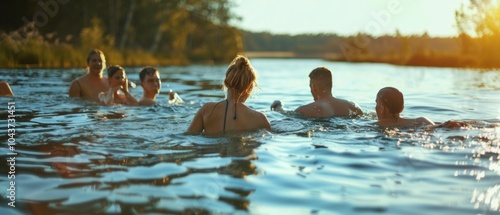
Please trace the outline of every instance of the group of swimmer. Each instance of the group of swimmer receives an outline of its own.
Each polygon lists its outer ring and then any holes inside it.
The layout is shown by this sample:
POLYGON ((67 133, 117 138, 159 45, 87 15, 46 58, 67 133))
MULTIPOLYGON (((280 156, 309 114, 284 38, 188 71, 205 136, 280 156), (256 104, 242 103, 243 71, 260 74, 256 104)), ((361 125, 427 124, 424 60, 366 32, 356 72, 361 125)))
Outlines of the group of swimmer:
MULTIPOLYGON (((140 105, 145 106, 155 104, 155 100, 161 89, 161 83, 159 73, 157 69, 152 67, 146 67, 141 70, 139 76, 141 85, 143 88, 143 97, 138 101, 129 93, 129 85, 133 84, 128 81, 125 70, 124 68, 118 65, 109 66, 106 70, 107 72, 107 76, 103 76, 103 72, 106 66, 106 60, 104 54, 101 50, 96 49, 90 51, 86 59, 88 68, 88 73, 77 79, 72 82, 69 88, 68 94, 71 97, 83 98, 91 101, 98 102, 104 105, 112 105, 116 104, 131 105, 140 105)), ((171 93, 171 98, 173 97, 173 93, 171 93)))
MULTIPOLYGON (((198 110, 185 134, 201 134, 210 135, 249 132, 265 129, 271 132, 271 126, 265 114, 247 107, 244 103, 250 96, 255 86, 257 77, 256 73, 247 57, 239 55, 230 63, 226 73, 223 85, 227 91, 226 99, 218 102, 209 102, 205 104, 198 110)), ((154 105, 161 88, 161 82, 159 72, 155 67, 144 67, 139 73, 140 83, 144 90, 143 97, 138 101, 129 93, 129 82, 123 67, 116 65, 107 67, 107 77, 103 76, 103 72, 106 67, 106 60, 104 54, 101 50, 96 49, 90 51, 87 58, 88 73, 76 79, 71 83, 68 93, 70 97, 81 98, 107 105, 119 104, 126 105, 139 105, 143 106, 154 105)), ((327 67, 317 67, 309 75, 311 92, 314 102, 296 108, 294 113, 307 118, 350 117, 362 116, 363 112, 357 104, 347 100, 335 98, 332 93, 332 73, 327 67)), ((379 90, 376 97, 376 105, 375 109, 378 120, 376 124, 383 127, 436 126, 433 121, 425 117, 413 118, 402 118, 401 114, 404 108, 404 100, 403 95, 398 89, 391 87, 386 87, 379 90)), ((438 127, 456 128, 461 127, 467 127, 468 123, 449 121, 438 127)), ((272 103, 271 110, 281 112, 285 112, 281 101, 277 100, 272 103)), ((170 100, 177 99, 182 100, 176 93, 169 92, 170 100)))

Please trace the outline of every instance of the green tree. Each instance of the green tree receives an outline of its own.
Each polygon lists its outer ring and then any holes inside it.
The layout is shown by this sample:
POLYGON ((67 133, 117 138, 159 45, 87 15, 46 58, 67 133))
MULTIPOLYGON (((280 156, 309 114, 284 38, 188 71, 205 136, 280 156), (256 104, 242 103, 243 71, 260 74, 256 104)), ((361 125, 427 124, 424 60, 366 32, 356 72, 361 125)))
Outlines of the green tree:
POLYGON ((468 6, 462 5, 460 9, 455 12, 456 25, 460 33, 463 33, 480 37, 498 35, 500 35, 500 1, 484 0, 480 1, 476 0, 471 0, 468 6))
POLYGON ((456 25, 460 33, 460 38, 462 46, 462 52, 475 55, 479 58, 480 66, 487 67, 500 67, 500 63, 498 60, 500 57, 500 33, 500 1, 485 0, 481 1, 475 0, 471 0, 468 6, 462 5, 460 9, 456 11, 455 15, 456 25), (474 36, 474 41, 468 36, 470 35, 474 36))

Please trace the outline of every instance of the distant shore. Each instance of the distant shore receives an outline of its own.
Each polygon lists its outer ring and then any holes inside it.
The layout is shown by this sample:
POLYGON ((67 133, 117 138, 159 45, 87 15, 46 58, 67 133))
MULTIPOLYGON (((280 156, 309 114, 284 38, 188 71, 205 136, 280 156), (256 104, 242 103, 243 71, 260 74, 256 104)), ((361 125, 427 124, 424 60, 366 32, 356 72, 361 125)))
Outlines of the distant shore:
MULTIPOLYGON (((321 59, 334 62, 365 63, 385 63, 394 65, 405 66, 441 67, 458 68, 483 69, 499 69, 496 67, 481 67, 473 57, 467 56, 455 55, 417 54, 410 57, 394 56, 357 56, 347 59, 344 55, 337 53, 323 53, 303 54, 294 52, 272 51, 268 52, 264 51, 254 52, 251 51, 240 53, 250 58, 273 58, 302 59, 306 58, 313 59, 321 59)), ((150 65, 155 66, 164 66, 198 64, 215 64, 212 62, 197 62, 175 61, 167 59, 155 59, 151 55, 145 60, 137 59, 120 65, 127 67, 138 67, 150 65)), ((84 68, 86 65, 76 66, 73 64, 54 64, 50 65, 28 64, 8 65, 0 65, 0 69, 20 69, 43 68, 61 69, 70 68, 84 68)), ((112 62, 110 58, 107 63, 112 62)))
POLYGON ((358 56, 354 58, 348 59, 343 55, 338 53, 307 54, 300 54, 292 52, 247 52, 243 53, 248 57, 253 58, 303 58, 322 59, 327 61, 338 62, 361 63, 384 63, 402 66, 412 66, 435 67, 465 68, 478 69, 499 69, 495 67, 480 67, 474 58, 469 56, 453 55, 431 55, 417 54, 407 58, 390 56, 392 57, 379 56, 375 57, 366 56, 368 57, 362 57, 358 56))

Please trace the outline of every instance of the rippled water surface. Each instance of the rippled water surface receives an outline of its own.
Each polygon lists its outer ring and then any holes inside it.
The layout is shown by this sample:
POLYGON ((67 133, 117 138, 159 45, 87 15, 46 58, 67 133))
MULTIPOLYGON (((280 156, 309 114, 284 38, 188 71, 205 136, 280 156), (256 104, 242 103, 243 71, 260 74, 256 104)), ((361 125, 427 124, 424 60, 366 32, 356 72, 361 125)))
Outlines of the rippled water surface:
MULTIPOLYGON (((0 79, 10 82, 16 96, 12 98, 1 97, 0 121, 4 130, 0 152, 4 161, 10 158, 7 131, 7 102, 15 102, 16 112, 15 179, 8 179, 8 162, 0 173, 1 200, 0 214, 309 214, 500 214, 500 72, 465 70, 445 68, 401 67, 382 64, 359 64, 337 63, 311 59, 251 59, 259 75, 259 86, 246 104, 266 114, 273 128, 272 132, 259 132, 237 136, 214 138, 183 135, 198 108, 205 102, 221 100, 225 96, 220 86, 227 66, 160 67, 163 86, 156 107, 100 106, 67 97, 67 89, 72 80, 85 73, 82 69, 62 70, 27 69, 17 70, 0 70, 0 79), (269 111, 269 105, 276 99, 282 100, 288 111, 311 101, 308 73, 317 66, 328 66, 334 73, 334 95, 357 102, 366 114, 360 118, 304 119, 289 113, 283 114, 269 111), (406 95, 404 117, 425 116, 438 123, 453 119, 470 122, 471 129, 385 129, 373 126, 376 91, 385 86, 396 86, 406 95), (169 89, 178 92, 187 103, 180 105, 167 105, 169 89), (9 206, 9 185, 15 181, 15 208, 9 206)), ((137 83, 139 68, 126 68, 129 78, 137 83)), ((134 97, 141 98, 142 91, 141 87, 131 90, 134 97)))

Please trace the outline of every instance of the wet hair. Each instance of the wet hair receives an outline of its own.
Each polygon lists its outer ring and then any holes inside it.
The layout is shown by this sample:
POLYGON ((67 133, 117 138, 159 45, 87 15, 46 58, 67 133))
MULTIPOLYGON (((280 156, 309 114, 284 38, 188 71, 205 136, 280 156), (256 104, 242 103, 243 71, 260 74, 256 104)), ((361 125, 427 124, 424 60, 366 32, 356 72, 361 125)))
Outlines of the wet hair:
POLYGON ((318 67, 311 71, 312 72, 308 75, 311 80, 318 81, 319 84, 326 89, 332 89, 332 74, 330 70, 328 68, 324 67, 318 67))
POLYGON ((105 57, 104 53, 100 50, 99 49, 96 49, 92 50, 88 53, 86 61, 88 65, 89 62, 90 64, 90 59, 92 55, 97 54, 98 54, 102 57, 104 62, 105 62, 105 57))
POLYGON ((109 79, 110 78, 117 72, 121 70, 125 71, 121 66, 117 65, 111 65, 113 66, 109 66, 107 69, 107 74, 109 79))
POLYGON ((404 98, 402 93, 397 89, 393 87, 384 87, 386 88, 383 88, 377 93, 377 97, 380 102, 388 109, 390 113, 395 115, 400 113, 403 111, 404 107, 404 98))
POLYGON ((141 83, 145 79, 146 75, 153 75, 157 72, 159 71, 156 68, 148 66, 149 67, 145 67, 142 69, 141 70, 139 74, 140 79, 141 83))
POLYGON ((250 63, 249 59, 244 56, 238 55, 231 63, 228 68, 226 73, 226 77, 224 81, 224 86, 229 90, 230 90, 238 95, 236 103, 240 98, 243 94, 251 95, 250 94, 253 89, 253 87, 257 86, 256 82, 257 76, 253 68, 250 63))

